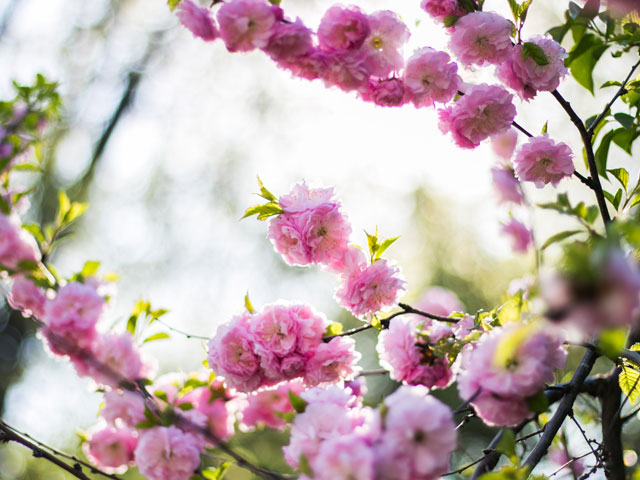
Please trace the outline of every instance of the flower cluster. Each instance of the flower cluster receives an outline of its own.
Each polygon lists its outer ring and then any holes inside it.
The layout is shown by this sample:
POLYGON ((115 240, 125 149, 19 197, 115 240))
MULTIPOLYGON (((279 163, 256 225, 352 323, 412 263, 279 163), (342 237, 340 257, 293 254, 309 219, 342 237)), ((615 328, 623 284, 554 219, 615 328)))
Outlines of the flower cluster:
POLYGON ((283 212, 272 217, 269 223, 268 236, 276 249, 290 265, 308 265, 312 263, 323 265, 327 270, 339 275, 340 282, 336 295, 339 304, 357 316, 372 314, 389 308, 396 304, 404 290, 404 284, 399 267, 381 258, 372 258, 372 263, 367 262, 365 255, 359 248, 348 245, 351 227, 340 210, 340 205, 333 197, 333 188, 310 188, 305 182, 294 186, 291 192, 280 197, 277 205, 283 212))
POLYGON ((305 391, 306 387, 302 381, 297 380, 281 383, 274 387, 264 389, 248 394, 246 400, 246 405, 242 408, 241 413, 240 426, 245 430, 252 430, 257 427, 264 426, 274 429, 283 430, 288 424, 284 417, 284 414, 295 412, 290 401, 290 392, 298 395, 305 391))
POLYGON ((533 414, 529 408, 527 400, 543 391, 545 384, 554 381, 554 369, 565 367, 566 355, 562 337, 548 325, 512 323, 496 328, 482 336, 477 343, 466 346, 462 353, 461 368, 457 381, 458 390, 461 398, 470 402, 478 416, 489 425, 515 426, 533 414))
POLYGON ((433 397, 428 395, 428 390, 423 387, 401 387, 384 400, 385 414, 367 407, 361 407, 348 390, 336 386, 329 389, 313 389, 301 395, 307 403, 304 412, 296 416, 292 426, 290 442, 284 449, 286 461, 294 468, 308 467, 305 477, 321 480, 351 478, 361 480, 368 480, 392 478, 403 480, 415 479, 428 480, 437 478, 448 470, 450 455, 457 445, 456 433, 451 410, 433 397))
POLYGON ((262 387, 275 385, 284 380, 303 378, 307 385, 316 385, 351 378, 359 371, 355 365, 361 355, 355 351, 352 338, 336 337, 325 343, 322 338, 330 323, 325 317, 306 305, 277 303, 265 306, 261 311, 252 314, 248 312, 235 317, 228 323, 220 326, 209 342, 208 363, 214 372, 225 377, 228 385, 244 392, 252 392, 262 387))
MULTIPOLYGON (((393 318, 388 328, 379 334, 377 349, 381 366, 389 371, 392 379, 411 385, 422 385, 428 388, 445 388, 453 382, 456 369, 444 353, 447 349, 447 342, 456 338, 464 338, 469 331, 464 328, 454 329, 443 323, 412 314, 393 318), (440 343, 444 346, 442 352, 435 352, 433 348, 440 343)), ((418 305, 421 310, 442 316, 446 316, 464 310, 456 296, 450 291, 437 287, 433 287, 426 291, 418 305)))

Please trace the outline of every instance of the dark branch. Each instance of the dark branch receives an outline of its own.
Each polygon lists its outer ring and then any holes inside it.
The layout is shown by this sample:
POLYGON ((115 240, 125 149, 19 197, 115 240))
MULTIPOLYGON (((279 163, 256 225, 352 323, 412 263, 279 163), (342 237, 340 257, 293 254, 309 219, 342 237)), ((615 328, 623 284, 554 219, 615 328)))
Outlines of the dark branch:
POLYGON ((584 144, 588 163, 592 186, 595 193, 600 211, 605 225, 611 222, 605 199, 599 177, 592 143, 592 136, 588 133, 584 124, 580 118, 569 104, 556 89, 551 93, 568 115, 578 130, 584 144))
POLYGON ((628 82, 629 82, 635 71, 640 65, 640 60, 634 64, 631 70, 625 79, 622 84, 613 97, 600 114, 596 118, 590 126, 587 132, 590 136, 592 136, 599 123, 607 116, 611 108, 618 98, 626 93, 627 93, 626 86, 628 82))

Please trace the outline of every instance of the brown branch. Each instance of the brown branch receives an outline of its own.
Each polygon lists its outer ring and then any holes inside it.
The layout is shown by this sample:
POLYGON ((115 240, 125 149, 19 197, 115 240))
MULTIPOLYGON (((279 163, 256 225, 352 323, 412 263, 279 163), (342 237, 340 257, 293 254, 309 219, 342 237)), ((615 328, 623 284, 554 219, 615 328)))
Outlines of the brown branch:
POLYGON ((0 442, 7 442, 12 441, 20 444, 31 450, 34 457, 38 458, 42 458, 54 464, 60 468, 66 471, 75 477, 81 480, 91 480, 91 478, 85 475, 80 464, 76 462, 74 465, 70 465, 64 462, 55 456, 14 431, 13 428, 0 419, 0 442))
POLYGON ((618 98, 627 92, 626 88, 626 84, 629 82, 635 71, 640 65, 640 60, 634 64, 631 70, 625 79, 622 84, 613 97, 600 114, 596 118, 589 127, 587 133, 592 136, 599 123, 606 117, 609 112, 611 108, 618 98))
POLYGON ((623 405, 621 402, 621 392, 618 381, 619 373, 619 369, 615 368, 608 380, 606 387, 602 389, 599 399, 601 404, 602 436, 603 457, 605 474, 608 480, 624 480, 626 476, 625 467, 623 457, 623 447, 621 437, 623 424, 620 414, 623 405))
POLYGON ((584 124, 580 118, 573 109, 568 101, 566 101, 558 91, 554 90, 552 94, 568 115, 578 130, 582 139, 585 149, 588 163, 592 186, 595 193, 599 208, 605 225, 611 222, 605 199, 600 181, 594 154, 592 142, 592 135, 588 133, 584 124))

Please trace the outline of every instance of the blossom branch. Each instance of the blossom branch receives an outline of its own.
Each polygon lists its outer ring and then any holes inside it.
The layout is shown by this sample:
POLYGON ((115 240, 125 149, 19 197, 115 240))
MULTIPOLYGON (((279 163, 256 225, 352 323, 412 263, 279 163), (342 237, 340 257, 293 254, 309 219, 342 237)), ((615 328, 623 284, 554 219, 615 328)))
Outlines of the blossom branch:
POLYGON ((595 130, 601 121, 606 117, 609 112, 611 108, 618 98, 627 93, 626 86, 632 77, 637 68, 640 66, 640 60, 632 66, 632 67, 629 73, 625 79, 622 84, 613 97, 603 110, 596 118, 588 128, 587 133, 592 136, 595 130))
POLYGON ((578 130, 582 139, 583 143, 585 147, 591 180, 592 188, 594 190, 600 211, 605 225, 611 222, 605 199, 599 177, 592 143, 592 135, 589 134, 583 122, 573 109, 568 101, 567 102, 558 91, 554 90, 552 94, 568 115, 578 130))
POLYGON ((597 352, 588 349, 577 368, 569 384, 569 388, 563 397, 551 420, 546 425, 545 430, 541 438, 523 464, 523 466, 529 467, 532 471, 546 453, 553 440, 563 423, 566 417, 571 413, 574 403, 598 356, 597 352))
POLYGON ((40 447, 26 438, 22 435, 18 433, 10 426, 0 419, 0 442, 7 442, 12 441, 20 444, 32 451, 34 457, 45 459, 71 474, 75 477, 81 480, 92 480, 83 472, 81 464, 77 462, 72 465, 67 464, 51 453, 40 447))

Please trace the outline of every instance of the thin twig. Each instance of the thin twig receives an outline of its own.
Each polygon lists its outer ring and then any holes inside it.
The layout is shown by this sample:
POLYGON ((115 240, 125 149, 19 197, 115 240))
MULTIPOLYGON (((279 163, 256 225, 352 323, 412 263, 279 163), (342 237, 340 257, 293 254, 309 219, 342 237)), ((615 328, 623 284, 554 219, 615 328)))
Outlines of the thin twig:
POLYGON ((161 324, 171 331, 179 334, 184 336, 188 339, 210 340, 210 337, 203 336, 190 333, 183 331, 172 326, 165 322, 160 318, 156 318, 155 321, 161 324))
POLYGON ((631 70, 625 79, 622 84, 613 97, 600 114, 596 118, 590 126, 587 132, 590 136, 592 136, 599 123, 604 119, 617 99, 621 96, 627 92, 626 87, 636 69, 640 66, 640 60, 634 64, 631 70))
POLYGON ((513 127, 514 127, 525 135, 530 138, 534 136, 523 127, 516 122, 514 120, 512 123, 513 127))

